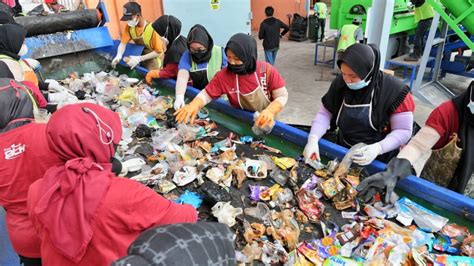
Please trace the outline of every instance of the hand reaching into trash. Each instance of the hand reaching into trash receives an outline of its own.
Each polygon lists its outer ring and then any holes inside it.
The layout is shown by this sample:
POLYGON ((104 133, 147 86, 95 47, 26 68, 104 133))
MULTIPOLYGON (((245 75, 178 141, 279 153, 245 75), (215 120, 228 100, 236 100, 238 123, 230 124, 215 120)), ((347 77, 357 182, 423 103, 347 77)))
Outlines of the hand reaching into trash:
POLYGON ((77 97, 71 94, 66 91, 60 91, 62 92, 50 93, 48 94, 48 98, 49 102, 57 104, 59 104, 67 102, 73 102, 78 100, 77 97))
POLYGON ((44 81, 47 83, 48 83, 48 90, 49 90, 53 92, 61 92, 68 91, 65 87, 61 85, 55 80, 51 79, 48 79, 44 81))
POLYGON ((173 114, 176 116, 176 121, 179 123, 194 123, 195 118, 199 111, 204 105, 204 101, 200 98, 196 97, 192 102, 188 104, 181 108, 173 114))
POLYGON ((259 116, 258 117, 255 122, 255 126, 262 128, 264 128, 268 126, 273 127, 273 126, 275 122, 275 116, 281 111, 283 107, 281 103, 278 101, 273 101, 267 108, 260 112, 259 116))
POLYGON ((122 55, 118 55, 112 60, 111 64, 112 68, 116 68, 117 64, 122 60, 122 55))
POLYGON ((181 108, 185 106, 184 97, 184 95, 178 94, 180 95, 176 95, 174 103, 174 108, 175 110, 179 110, 181 108))
POLYGON ((142 60, 141 61, 141 56, 130 56, 126 63, 127 63, 128 66, 132 69, 133 69, 137 66, 139 65, 142 60))
MULTIPOLYGON (((146 77, 146 81, 148 85, 152 85, 151 84, 154 78, 155 79, 156 79, 160 77, 159 72, 160 74, 160 70, 151 70, 147 73, 146 77)), ((175 109, 177 110, 176 107, 175 109)))
POLYGON ((303 154, 305 159, 305 163, 309 163, 311 161, 316 160, 320 161, 320 157, 318 141, 319 141, 318 137, 310 134, 308 138, 308 141, 305 147, 303 154))
POLYGON ((365 166, 368 165, 374 161, 378 155, 382 153, 382 148, 380 144, 379 143, 375 143, 370 145, 366 145, 355 151, 354 150, 354 154, 352 157, 353 162, 361 166, 365 166))
POLYGON ((378 191, 385 190, 385 203, 389 202, 395 187, 398 180, 402 179, 412 174, 412 166, 410 162, 406 159, 393 158, 388 164, 386 171, 378 173, 369 177, 365 179, 358 185, 357 189, 358 193, 358 197, 364 202, 369 202, 378 191))

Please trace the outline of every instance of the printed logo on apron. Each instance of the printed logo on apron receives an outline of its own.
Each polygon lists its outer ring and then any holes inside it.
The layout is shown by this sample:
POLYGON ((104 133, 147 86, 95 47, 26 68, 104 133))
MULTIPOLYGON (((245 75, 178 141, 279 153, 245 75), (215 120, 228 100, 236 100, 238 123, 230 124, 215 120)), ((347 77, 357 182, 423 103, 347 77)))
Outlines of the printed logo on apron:
POLYGON ((245 94, 240 93, 239 78, 236 73, 236 88, 238 96, 238 100, 239 104, 242 109, 254 112, 257 111, 261 111, 265 109, 271 102, 268 97, 267 94, 268 91, 266 79, 267 79, 266 74, 266 69, 264 66, 263 70, 265 75, 260 79, 259 79, 255 70, 254 75, 258 85, 252 92, 245 94))

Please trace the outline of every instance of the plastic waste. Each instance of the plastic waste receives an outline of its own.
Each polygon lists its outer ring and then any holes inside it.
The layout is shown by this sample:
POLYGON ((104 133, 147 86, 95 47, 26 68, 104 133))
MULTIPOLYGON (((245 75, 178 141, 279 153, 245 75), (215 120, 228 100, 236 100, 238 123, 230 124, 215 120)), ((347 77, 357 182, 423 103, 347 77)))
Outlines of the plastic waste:
POLYGON ((140 125, 141 124, 147 124, 148 120, 148 115, 144 112, 137 112, 135 113, 134 113, 129 116, 128 115, 127 121, 132 127, 136 127, 140 125))
MULTIPOLYGON (((266 126, 263 128, 259 127, 254 124, 252 127, 252 131, 255 135, 259 136, 265 134, 270 134, 272 130, 274 125, 275 124, 266 126)), ((255 122, 258 117, 260 113, 257 111, 255 111, 253 117, 253 121, 255 122)))
POLYGON ((129 173, 132 172, 136 172, 141 170, 144 165, 146 165, 146 163, 143 159, 139 158, 131 158, 133 159, 129 159, 123 162, 122 167, 126 167, 129 173))
POLYGON ((197 209, 201 206, 202 202, 202 197, 198 194, 194 192, 191 192, 187 190, 177 199, 179 200, 175 201, 180 204, 187 204, 191 205, 196 209, 197 209))
POLYGON ((188 184, 195 180, 197 178, 198 174, 196 167, 186 166, 183 167, 183 168, 178 171, 175 172, 173 180, 174 183, 179 186, 183 186, 188 184))
POLYGON ((267 166, 265 162, 256 160, 248 159, 246 159, 245 164, 245 170, 248 177, 256 179, 263 179, 267 177, 267 166))
POLYGON ((263 221, 267 221, 270 217, 270 210, 268 206, 264 203, 262 202, 258 202, 256 206, 254 207, 245 208, 244 213, 245 211, 245 214, 252 217, 263 221))
POLYGON ((266 186, 253 185, 249 185, 250 192, 249 195, 250 200, 256 202, 260 201, 260 194, 264 191, 268 189, 268 187, 266 186))
POLYGON ((299 207, 309 219, 312 222, 318 222, 321 216, 325 209, 323 204, 311 193, 306 190, 299 190, 296 195, 298 202, 299 207))
POLYGON ((234 226, 236 222, 235 218, 243 213, 242 208, 234 208, 231 204, 230 202, 217 202, 212 208, 212 214, 217 218, 219 223, 223 223, 229 226, 230 227, 234 226))
POLYGON ((174 128, 170 128, 170 129, 155 131, 152 135, 153 146, 157 149, 160 150, 165 150, 165 148, 170 142, 175 143, 177 144, 181 142, 181 138, 179 136, 179 132, 174 128))
POLYGON ((415 222, 420 229, 429 232, 437 232, 441 230, 447 223, 450 220, 435 213, 412 201, 405 197, 403 197, 395 203, 396 208, 398 213, 397 220, 399 220, 398 216, 406 217, 415 221, 415 222))
POLYGON ((245 228, 244 237, 247 242, 248 243, 252 243, 255 239, 259 239, 260 238, 265 234, 266 230, 265 226, 263 224, 259 223, 253 223, 245 225, 245 228))

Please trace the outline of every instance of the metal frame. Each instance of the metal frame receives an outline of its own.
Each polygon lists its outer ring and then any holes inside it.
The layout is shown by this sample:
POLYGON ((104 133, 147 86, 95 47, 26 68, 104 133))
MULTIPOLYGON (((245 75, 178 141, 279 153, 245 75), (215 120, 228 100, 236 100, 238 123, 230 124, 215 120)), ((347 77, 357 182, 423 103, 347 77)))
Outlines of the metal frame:
POLYGON ((433 8, 443 19, 450 27, 461 39, 470 49, 474 51, 474 42, 470 40, 468 36, 465 33, 458 25, 462 20, 466 18, 469 14, 474 12, 474 5, 473 5, 468 9, 462 13, 459 17, 455 18, 452 18, 439 3, 435 0, 427 0, 427 1, 433 8))
POLYGON ((449 90, 449 89, 439 82, 439 79, 441 70, 441 66, 444 50, 448 29, 448 24, 442 20, 442 23, 439 38, 434 38, 440 21, 440 14, 436 13, 432 20, 432 24, 430 28, 428 36, 417 74, 413 89, 413 93, 424 101, 436 106, 444 101, 454 97, 454 93, 449 90), (430 79, 426 84, 422 84, 425 72, 433 46, 438 46, 436 51, 435 64, 432 70, 432 74, 430 79))

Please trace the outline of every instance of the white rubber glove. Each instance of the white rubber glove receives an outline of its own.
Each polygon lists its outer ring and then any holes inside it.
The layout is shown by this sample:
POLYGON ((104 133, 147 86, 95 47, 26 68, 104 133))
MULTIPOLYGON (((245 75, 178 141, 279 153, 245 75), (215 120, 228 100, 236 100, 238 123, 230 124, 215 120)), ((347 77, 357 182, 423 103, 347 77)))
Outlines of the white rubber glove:
POLYGON ((306 163, 309 163, 311 161, 316 160, 320 161, 321 160, 319 150, 319 146, 318 142, 319 140, 317 136, 309 134, 308 141, 306 145, 303 153, 305 160, 306 163))
POLYGON ((121 54, 117 54, 117 56, 113 59, 111 64, 112 68, 116 68, 117 64, 122 60, 122 56, 121 54))
POLYGON ((184 107, 185 104, 184 99, 184 95, 176 95, 174 103, 174 108, 175 110, 179 110, 180 108, 184 107))
POLYGON ((60 103, 77 101, 77 97, 65 91, 61 91, 63 92, 50 93, 48 94, 48 98, 49 102, 58 104, 60 103))
POLYGON ((39 61, 31 58, 27 58, 23 60, 35 71, 40 68, 41 65, 39 61))
POLYGON ((130 60, 127 63, 128 66, 132 69, 133 69, 140 64, 141 60, 141 56, 130 56, 130 60))
POLYGON ((374 144, 364 146, 361 148, 356 150, 353 155, 352 158, 353 162, 361 166, 363 166, 368 165, 374 161, 377 156, 381 154, 382 150, 382 146, 378 143, 374 143, 374 144))
POLYGON ((48 90, 54 92, 60 92, 67 91, 67 88, 66 88, 58 83, 56 80, 50 79, 48 79, 44 81, 47 83, 48 83, 48 90))

